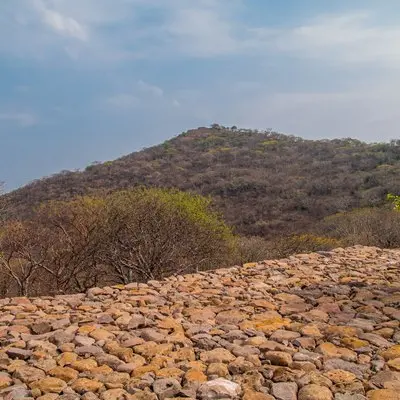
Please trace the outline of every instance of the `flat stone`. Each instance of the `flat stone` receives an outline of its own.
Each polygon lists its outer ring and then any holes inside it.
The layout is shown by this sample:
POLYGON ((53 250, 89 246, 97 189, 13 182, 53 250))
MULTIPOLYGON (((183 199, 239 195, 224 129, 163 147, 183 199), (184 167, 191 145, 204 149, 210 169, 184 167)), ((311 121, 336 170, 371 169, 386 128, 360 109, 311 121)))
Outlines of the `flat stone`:
POLYGON ((297 400, 297 396, 298 388, 297 384, 294 382, 281 382, 279 383, 273 383, 272 385, 271 392, 274 397, 278 400, 297 400))
POLYGON ((206 363, 228 363, 235 360, 235 356, 229 351, 223 348, 219 348, 206 352, 204 352, 200 354, 200 360, 206 363))
POLYGON ((209 381, 201 385, 198 391, 198 397, 200 400, 229 399, 239 399, 241 391, 240 385, 231 381, 221 378, 209 381))
POLYGON ((301 388, 298 394, 298 400, 331 400, 333 399, 333 395, 330 389, 326 388, 328 387, 312 384, 305 386, 301 388))
POLYGON ((368 391, 367 396, 368 400, 400 400, 400 393, 397 391, 392 390, 388 389, 380 389, 376 390, 368 391))
POLYGON ((103 385, 100 381, 85 378, 81 378, 76 380, 75 380, 72 385, 72 389, 78 393, 83 394, 87 392, 93 393, 99 391, 103 386, 103 385))
POLYGON ((66 382, 63 380, 56 378, 47 377, 38 381, 33 382, 29 385, 33 389, 37 388, 38 389, 43 393, 61 393, 67 386, 66 382))
POLYGON ((181 390, 181 386, 179 382, 175 379, 171 378, 167 378, 163 379, 159 379, 154 382, 153 387, 154 393, 157 394, 157 395, 160 400, 164 400, 168 398, 174 397, 181 390))
POLYGON ((28 366, 24 366, 19 368, 14 372, 13 377, 27 384, 28 384, 32 382, 40 380, 45 378, 45 373, 43 370, 33 367, 28 366))
POLYGON ((31 357, 32 353, 32 351, 30 350, 26 350, 18 348, 10 348, 6 350, 7 355, 11 358, 16 359, 26 360, 31 357))
POLYGON ((272 365, 285 366, 290 366, 292 363, 292 356, 288 353, 277 351, 269 351, 265 353, 265 359, 269 361, 272 365))

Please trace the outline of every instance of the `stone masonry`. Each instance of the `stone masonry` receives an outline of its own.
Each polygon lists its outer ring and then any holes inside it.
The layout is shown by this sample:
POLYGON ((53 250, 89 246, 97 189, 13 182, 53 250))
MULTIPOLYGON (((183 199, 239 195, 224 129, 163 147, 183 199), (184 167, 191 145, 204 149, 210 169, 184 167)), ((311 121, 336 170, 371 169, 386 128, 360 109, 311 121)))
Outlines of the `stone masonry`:
POLYGON ((172 277, 161 281, 91 289, 85 294, 35 298, 0 299, 0 398, 8 399, 36 398, 42 400, 98 400, 232 399, 255 400, 400 400, 400 251, 357 246, 352 248, 290 257, 284 260, 260 262, 211 272, 172 277))

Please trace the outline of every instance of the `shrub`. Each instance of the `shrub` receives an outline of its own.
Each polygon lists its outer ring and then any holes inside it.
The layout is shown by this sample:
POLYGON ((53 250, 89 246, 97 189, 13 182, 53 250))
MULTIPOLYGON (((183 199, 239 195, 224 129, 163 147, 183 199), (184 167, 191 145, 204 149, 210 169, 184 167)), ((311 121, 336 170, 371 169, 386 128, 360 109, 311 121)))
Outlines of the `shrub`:
POLYGON ((393 248, 400 247, 400 213, 393 210, 378 208, 365 208, 337 214, 325 219, 321 228, 325 231, 327 235, 343 241, 345 245, 356 245, 356 244, 386 248, 393 248))
POLYGON ((125 283, 134 280, 159 279, 168 275, 207 269, 220 266, 230 260, 234 247, 234 237, 231 231, 225 224, 218 214, 212 211, 210 199, 198 195, 194 195, 175 190, 157 189, 138 189, 131 191, 116 192, 107 199, 107 213, 106 236, 112 238, 111 245, 112 251, 107 251, 104 255, 105 263, 111 267, 119 280, 125 283))
POLYGON ((255 237, 240 237, 237 242, 236 255, 235 259, 235 263, 241 265, 250 262, 255 262, 273 258, 273 247, 270 242, 261 237, 253 236, 255 237))
POLYGON ((34 295, 79 292, 96 285, 105 285, 162 278, 169 275, 202 270, 223 265, 231 260, 235 242, 235 238, 218 214, 212 211, 210 199, 173 190, 155 189, 138 189, 99 196, 78 197, 71 201, 47 203, 38 208, 30 219, 23 222, 9 220, 0 231, 0 288, 3 295, 34 295))
POLYGON ((295 254, 316 252, 319 251, 327 251, 342 246, 343 242, 339 238, 335 238, 323 236, 319 236, 307 233, 308 234, 293 235, 285 238, 281 238, 273 242, 273 258, 283 258, 295 254))
POLYGON ((394 210, 396 211, 400 211, 400 196, 395 195, 391 194, 388 194, 387 196, 387 200, 389 200, 393 205, 394 210))
POLYGON ((294 235, 275 239, 267 241, 261 237, 241 238, 238 240, 237 253, 237 263, 243 264, 249 262, 260 261, 268 259, 273 259, 284 258, 294 254, 315 252, 318 251, 327 251, 342 246, 343 242, 334 238, 322 236, 318 236, 311 234, 302 234, 300 235, 294 235))

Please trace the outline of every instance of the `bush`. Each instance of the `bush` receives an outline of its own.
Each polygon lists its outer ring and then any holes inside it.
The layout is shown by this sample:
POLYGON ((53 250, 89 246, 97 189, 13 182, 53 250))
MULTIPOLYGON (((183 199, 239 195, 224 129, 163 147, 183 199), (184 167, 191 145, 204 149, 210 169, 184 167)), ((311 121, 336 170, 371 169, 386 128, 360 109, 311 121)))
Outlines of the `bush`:
POLYGON ((334 238, 322 236, 318 236, 311 234, 303 234, 284 237, 267 241, 261 237, 241 238, 238 240, 237 253, 237 263, 243 264, 249 262, 261 261, 263 260, 285 258, 293 254, 308 253, 319 251, 327 251, 342 246, 343 242, 334 238))
POLYGON ((124 283, 134 280, 142 281, 150 279, 159 279, 169 275, 202 270, 225 265, 231 258, 234 247, 234 237, 231 231, 225 224, 218 214, 212 211, 210 199, 198 195, 194 195, 175 190, 155 189, 138 189, 138 190, 119 192, 108 197, 107 204, 107 212, 108 218, 105 236, 113 238, 110 244, 112 251, 106 251, 104 255, 105 263, 111 266, 118 280, 124 283))
POLYGON ((272 243, 273 249, 273 258, 284 258, 294 254, 317 252, 318 251, 328 251, 343 245, 343 242, 338 238, 334 238, 323 236, 319 236, 307 233, 308 234, 294 235, 276 240, 272 243))
POLYGON ((393 210, 373 208, 364 208, 348 212, 340 213, 325 219, 321 228, 325 231, 327 235, 343 241, 345 245, 357 245, 375 246, 383 248, 395 248, 400 247, 400 212, 393 210))
POLYGON ((202 270, 224 265, 231 260, 235 242, 233 234, 217 213, 213 212, 209 198, 173 190, 155 189, 136 189, 97 197, 93 196, 80 197, 71 201, 46 203, 37 209, 32 218, 23 222, 7 221, 0 233, 0 289, 3 295, 36 295, 79 292, 96 285, 105 285, 162 278, 169 275, 202 270))
POLYGON ((387 200, 389 200, 393 205, 393 209, 396 211, 400 211, 400 196, 395 195, 391 194, 388 194, 387 196, 387 200))
POLYGON ((261 237, 253 236, 255 237, 240 237, 237 242, 236 255, 234 263, 241 265, 250 262, 254 262, 261 261, 273 258, 273 248, 272 244, 261 237))

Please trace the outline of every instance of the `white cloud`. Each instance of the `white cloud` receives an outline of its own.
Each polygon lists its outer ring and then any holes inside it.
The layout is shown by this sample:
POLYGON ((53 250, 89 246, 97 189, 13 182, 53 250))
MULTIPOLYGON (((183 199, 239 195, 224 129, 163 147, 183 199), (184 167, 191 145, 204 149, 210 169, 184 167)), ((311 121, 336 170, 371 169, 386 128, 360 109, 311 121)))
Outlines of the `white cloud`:
POLYGON ((134 108, 138 108, 140 106, 154 106, 156 102, 165 102, 163 89, 158 86, 148 83, 142 80, 138 80, 136 84, 130 86, 124 79, 123 86, 128 89, 112 95, 105 99, 106 106, 110 106, 115 109, 128 111, 134 108))
POLYGON ((36 115, 29 113, 21 113, 15 112, 17 113, 0 113, 0 121, 11 122, 16 124, 21 127, 29 127, 37 124, 38 123, 38 119, 36 115))
POLYGON ((164 90, 159 87, 158 86, 147 83, 141 80, 139 80, 137 84, 139 89, 144 93, 147 93, 155 97, 162 97, 164 94, 164 90))
POLYGON ((49 26, 59 33, 63 35, 75 38, 84 41, 88 40, 88 35, 86 29, 74 19, 69 17, 64 16, 52 10, 44 9, 43 12, 43 21, 49 26))
POLYGON ((259 29, 253 30, 258 36, 258 45, 263 42, 268 50, 294 55, 300 58, 312 58, 336 64, 379 64, 385 67, 399 66, 400 58, 400 27, 383 24, 377 24, 373 22, 373 14, 366 12, 351 12, 338 15, 327 15, 317 17, 305 24, 289 29, 279 30, 259 29))
POLYGON ((64 36, 84 41, 88 41, 88 35, 87 28, 76 19, 68 15, 56 10, 57 5, 60 4, 60 1, 47 2, 43 0, 33 0, 33 4, 40 16, 41 21, 57 33, 64 36))
POLYGON ((230 22, 223 18, 215 8, 203 8, 196 7, 192 8, 185 8, 175 11, 170 21, 165 27, 165 31, 173 40, 178 50, 185 54, 197 57, 210 57, 236 53, 239 49, 241 45, 240 41, 235 38, 233 34, 233 26, 230 22))
POLYGON ((121 93, 108 97, 110 98, 106 99, 106 104, 116 109, 123 110, 127 110, 138 107, 141 104, 140 99, 133 95, 128 93, 121 93))
POLYGON ((400 64, 400 28, 395 25, 391 26, 383 22, 377 23, 371 11, 346 12, 338 15, 322 15, 307 21, 283 28, 252 24, 241 16, 243 9, 252 7, 241 0, 94 0, 14 0, 0 5, 0 49, 5 48, 10 52, 28 54, 33 57, 39 54, 51 56, 55 47, 64 49, 65 53, 78 62, 89 61, 97 67, 100 60, 110 59, 117 63, 140 58, 158 59, 164 57, 192 57, 213 58, 226 55, 253 55, 266 60, 280 54, 288 54, 300 58, 312 58, 331 63, 379 63, 387 67, 400 64), (157 16, 154 21, 144 24, 140 16, 149 14, 157 16), (12 36, 14 41, 5 40, 12 36), (50 37, 50 29, 54 37, 50 37))

